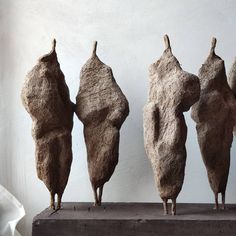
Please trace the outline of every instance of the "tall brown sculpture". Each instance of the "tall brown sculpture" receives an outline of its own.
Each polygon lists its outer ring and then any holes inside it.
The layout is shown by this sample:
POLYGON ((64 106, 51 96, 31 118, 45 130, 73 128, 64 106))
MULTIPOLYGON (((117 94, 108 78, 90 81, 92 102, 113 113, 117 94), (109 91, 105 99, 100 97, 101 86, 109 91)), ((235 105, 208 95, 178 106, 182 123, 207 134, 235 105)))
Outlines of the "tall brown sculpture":
POLYGON ((96 53, 97 42, 95 42, 94 49, 91 57, 82 68, 80 76, 80 86, 78 94, 76 98, 76 113, 78 117, 84 124, 84 134, 87 150, 88 167, 90 179, 94 193, 95 205, 101 205, 103 188, 104 184, 110 179, 118 162, 119 140, 119 131, 122 125, 129 113, 128 101, 117 84, 113 76, 111 68, 101 62, 96 53))
MULTIPOLYGON (((234 97, 236 98, 236 57, 231 67, 228 77, 228 83, 233 93, 234 93, 234 97)), ((236 127, 234 124, 234 132, 233 132, 236 137, 236 127)), ((235 112, 236 114, 236 111, 235 112)))
POLYGON ((233 92, 235 97, 236 97, 236 59, 235 57, 235 61, 234 61, 229 73, 228 77, 228 81, 229 85, 233 92))
POLYGON ((33 121, 32 134, 36 144, 36 161, 38 177, 44 182, 51 195, 51 208, 55 210, 55 196, 57 193, 58 199, 57 209, 60 209, 61 205, 61 199, 68 180, 72 160, 71 139, 71 132, 73 125, 73 103, 70 101, 68 88, 65 82, 64 76, 61 70, 57 59, 57 55, 55 50, 56 42, 54 39, 52 51, 39 59, 38 62, 28 74, 24 83, 21 96, 24 107, 30 115, 33 121))
POLYGON ((185 145, 187 133, 187 129, 183 113, 189 109, 199 98, 200 88, 198 77, 187 72, 183 71, 177 59, 173 56, 170 45, 169 39, 166 34, 164 37, 166 48, 163 54, 159 60, 151 65, 149 69, 150 77, 150 86, 148 102, 144 109, 144 142, 147 155, 151 162, 154 174, 154 178, 161 197, 163 201, 164 210, 164 214, 168 214, 168 210, 167 203, 168 199, 172 199, 172 214, 176 215, 176 198, 181 190, 184 179, 186 158, 186 152, 185 145))
POLYGON ((234 116, 235 110, 236 112, 235 100, 232 92, 228 85, 225 70, 224 62, 220 57, 215 54, 216 39, 213 37, 210 53, 206 60, 199 71, 199 76, 201 87, 200 99, 192 108, 191 117, 196 122, 196 126, 198 137, 198 141, 204 163, 206 167, 210 185, 215 195, 215 209, 219 209, 218 202, 218 194, 222 193, 222 209, 225 209, 225 195, 230 163, 230 150, 233 137, 234 116))

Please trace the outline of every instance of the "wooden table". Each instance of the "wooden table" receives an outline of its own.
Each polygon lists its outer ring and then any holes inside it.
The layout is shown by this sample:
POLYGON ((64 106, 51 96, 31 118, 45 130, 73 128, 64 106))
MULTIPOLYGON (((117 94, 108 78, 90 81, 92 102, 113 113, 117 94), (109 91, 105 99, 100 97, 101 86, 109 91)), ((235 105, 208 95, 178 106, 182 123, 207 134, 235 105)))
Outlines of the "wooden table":
POLYGON ((218 211, 213 210, 213 205, 207 204, 177 204, 177 216, 168 215, 166 216, 163 215, 162 204, 154 203, 105 203, 101 206, 94 207, 92 203, 63 203, 63 209, 53 213, 52 210, 46 209, 33 218, 32 236, 108 236, 155 236, 232 236, 236 236, 236 205, 228 205, 225 211, 218 211))

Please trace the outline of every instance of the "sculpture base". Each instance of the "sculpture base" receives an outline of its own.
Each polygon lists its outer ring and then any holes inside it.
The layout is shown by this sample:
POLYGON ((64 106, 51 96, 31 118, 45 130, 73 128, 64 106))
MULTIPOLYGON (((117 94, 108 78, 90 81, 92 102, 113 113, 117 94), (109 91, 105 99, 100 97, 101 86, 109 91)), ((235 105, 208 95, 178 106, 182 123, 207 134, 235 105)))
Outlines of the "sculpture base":
POLYGON ((227 205, 227 209, 218 211, 213 210, 213 205, 207 204, 177 204, 177 216, 170 215, 164 216, 163 213, 162 204, 158 203, 103 203, 103 205, 94 207, 92 203, 62 203, 63 208, 55 213, 51 210, 47 209, 35 216, 33 221, 32 236, 79 236, 132 236, 132 235, 139 236, 164 236, 168 235, 175 236, 236 236, 236 205, 227 205))

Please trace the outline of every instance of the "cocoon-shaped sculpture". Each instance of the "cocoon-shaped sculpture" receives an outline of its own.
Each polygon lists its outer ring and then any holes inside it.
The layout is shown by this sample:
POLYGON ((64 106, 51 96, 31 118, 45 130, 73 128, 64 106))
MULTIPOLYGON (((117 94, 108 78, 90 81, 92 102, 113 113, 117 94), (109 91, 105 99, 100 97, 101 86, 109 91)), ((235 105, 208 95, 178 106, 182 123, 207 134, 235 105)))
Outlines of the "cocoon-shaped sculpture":
POLYGON ((168 199, 172 199, 172 214, 176 215, 176 199, 182 187, 185 173, 186 153, 185 145, 187 134, 187 129, 183 113, 188 110, 199 98, 200 86, 198 77, 187 72, 183 71, 178 61, 172 53, 168 36, 165 34, 164 39, 166 47, 163 54, 159 60, 151 65, 149 69, 149 73, 150 85, 148 101, 143 110, 144 120, 144 142, 147 155, 151 163, 153 170, 155 182, 163 202, 164 210, 164 214, 168 214, 168 208, 167 203, 168 199))
POLYGON ((236 57, 231 67, 228 77, 228 81, 229 85, 233 92, 235 97, 236 97, 236 57))
POLYGON ((215 209, 219 209, 218 202, 218 194, 221 193, 222 197, 222 209, 225 209, 225 194, 229 171, 230 163, 230 150, 233 138, 233 127, 235 122, 236 102, 233 93, 228 84, 225 69, 224 62, 220 57, 215 54, 216 39, 213 37, 210 53, 206 60, 199 71, 199 76, 201 88, 200 99, 192 108, 191 114, 192 118, 196 123, 197 135, 202 157, 207 170, 209 182, 215 196, 215 209))
MULTIPOLYGON (((234 94, 235 99, 236 97, 236 57, 231 67, 228 77, 228 83, 231 89, 234 94)), ((236 135, 236 126, 234 126, 234 135, 236 135)))
POLYGON ((118 162, 119 150, 119 145, 120 135, 119 131, 122 125, 129 113, 129 107, 128 102, 115 80, 111 68, 100 61, 100 60, 96 54, 97 42, 95 42, 92 55, 82 68, 80 76, 80 86, 76 100, 76 113, 78 117, 84 125, 84 134, 87 150, 88 171, 94 194, 95 201, 94 205, 101 205, 103 188, 104 184, 109 180, 113 173, 118 162))
POLYGON ((64 77, 57 59, 57 55, 55 50, 56 42, 54 39, 53 44, 52 52, 41 57, 33 68, 27 75, 23 87, 21 95, 22 101, 25 108, 30 115, 33 122, 32 131, 32 135, 35 141, 36 147, 36 164, 38 177, 44 182, 51 195, 51 208, 55 210, 55 196, 57 193, 58 199, 57 209, 60 209, 61 205, 61 199, 68 180, 72 159, 72 148, 71 132, 73 125, 74 104, 70 100, 68 87, 67 86, 64 77))

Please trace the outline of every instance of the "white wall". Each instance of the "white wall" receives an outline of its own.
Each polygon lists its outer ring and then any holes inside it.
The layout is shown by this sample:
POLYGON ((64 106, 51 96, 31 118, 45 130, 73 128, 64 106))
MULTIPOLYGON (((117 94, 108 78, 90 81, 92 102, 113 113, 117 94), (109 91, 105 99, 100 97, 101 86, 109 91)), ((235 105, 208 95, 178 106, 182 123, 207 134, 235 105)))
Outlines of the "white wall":
MULTIPOLYGON (((168 33, 171 40, 173 51, 185 70, 196 74, 208 54, 212 35, 216 36, 218 40, 216 52, 225 60, 227 72, 236 54, 236 33, 235 29, 236 15, 236 0, 183 0, 179 1, 161 0, 119 0, 78 0, 46 0, 42 1, 30 0, 0 0, 0 135, 1 139, 0 158, 0 183, 10 190, 24 205, 27 215, 18 227, 24 236, 30 236, 32 217, 49 205, 49 194, 43 183, 37 179, 34 158, 34 143, 31 136, 31 120, 21 104, 20 95, 22 84, 26 74, 33 66, 39 57, 50 50, 53 36, 57 39, 57 46, 58 58, 70 89, 71 98, 74 102, 78 90, 80 69, 91 54, 93 40, 98 40, 98 55, 104 62, 112 67, 116 79, 129 101, 131 113, 121 129, 120 161, 110 182, 105 185, 103 201, 128 201, 159 202, 160 199, 155 189, 150 165, 145 154, 143 145, 142 108, 146 102, 148 89, 148 66, 160 57, 163 51, 163 34, 168 33)), ((186 176, 183 188, 177 202, 213 202, 213 195, 209 186, 204 166, 200 156, 194 123, 187 112, 185 117, 188 127, 186 176)), ((93 197, 87 171, 86 152, 82 130, 82 125, 75 116, 73 134, 73 148, 74 158, 68 185, 63 196, 63 201, 93 201, 93 197)), ((235 141, 232 146, 232 159, 227 191, 227 203, 236 203, 236 146, 235 141)))

